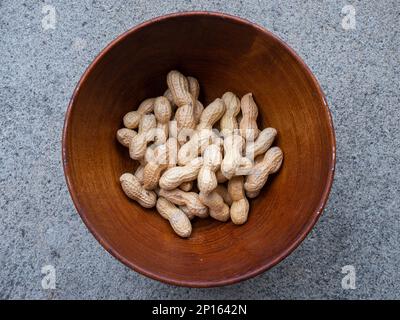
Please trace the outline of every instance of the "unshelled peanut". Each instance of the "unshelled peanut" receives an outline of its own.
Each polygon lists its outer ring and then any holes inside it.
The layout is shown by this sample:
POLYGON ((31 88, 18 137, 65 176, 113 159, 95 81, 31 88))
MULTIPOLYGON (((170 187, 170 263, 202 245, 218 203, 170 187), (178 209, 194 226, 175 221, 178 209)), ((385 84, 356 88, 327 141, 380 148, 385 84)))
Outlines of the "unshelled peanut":
POLYGON ((224 176, 229 179, 236 175, 245 175, 249 173, 252 167, 252 161, 247 158, 242 156, 242 151, 244 143, 244 139, 240 135, 232 134, 225 137, 224 142, 224 148, 225 154, 223 160, 221 164, 221 171, 224 176))
POLYGON ((176 189, 180 185, 185 182, 192 181, 196 179, 199 171, 203 164, 203 158, 196 158, 189 163, 185 166, 179 167, 174 167, 166 170, 162 175, 159 181, 159 184, 162 189, 169 190, 176 189))
POLYGON ((200 87, 199 83, 196 78, 192 77, 188 76, 190 77, 187 77, 189 89, 189 91, 192 95, 194 99, 195 103, 194 108, 194 118, 196 123, 198 123, 200 119, 200 117, 204 109, 204 108, 203 104, 199 101, 200 87))
POLYGON ((132 111, 128 113, 124 116, 123 121, 125 127, 130 129, 134 129, 137 128, 143 116, 153 111, 154 107, 154 98, 150 98, 145 100, 141 103, 136 111, 132 111))
POLYGON ((185 182, 184 181, 181 185, 180 183, 179 189, 184 190, 182 191, 190 192, 188 191, 192 190, 193 186, 193 181, 189 181, 185 182))
POLYGON ((164 143, 168 138, 169 121, 170 121, 172 114, 172 110, 171 105, 167 98, 162 96, 155 99, 154 104, 154 114, 157 121, 157 128, 158 130, 156 140, 159 143, 164 143))
POLYGON ((205 108, 200 117, 200 119, 199 123, 196 128, 199 131, 205 129, 211 130, 215 123, 217 123, 224 114, 225 110, 225 105, 222 99, 217 98, 210 104, 205 108))
POLYGON ((240 111, 240 101, 236 95, 231 92, 227 92, 221 97, 224 103, 226 108, 225 112, 220 121, 220 131, 223 136, 226 136, 234 133, 238 128, 238 123, 236 118, 240 111))
POLYGON ((143 124, 139 131, 137 135, 133 137, 130 143, 129 148, 129 153, 131 158, 137 160, 142 159, 145 155, 147 146, 149 142, 155 139, 157 132, 156 127, 156 123, 154 115, 149 114, 142 117, 142 121, 146 124, 143 124))
POLYGON ((145 164, 143 163, 144 164, 140 164, 136 169, 134 173, 134 175, 137 179, 140 184, 143 185, 144 179, 144 172, 145 164))
POLYGON ((215 172, 216 172, 220 165, 222 160, 222 157, 220 149, 217 145, 210 145, 204 150, 203 161, 203 165, 200 170, 197 178, 198 180, 198 187, 200 191, 206 194, 210 193, 213 190, 217 187, 218 183, 215 172))
POLYGON ((227 222, 225 221, 229 220, 230 214, 229 206, 225 203, 223 199, 216 190, 213 191, 207 194, 200 192, 199 197, 200 197, 200 201, 209 208, 209 215, 213 218, 217 220, 223 222, 227 222))
POLYGON ((164 144, 156 147, 151 157, 150 161, 145 165, 143 175, 143 187, 147 190, 152 190, 156 188, 162 172, 164 170, 168 167, 168 148, 166 144, 164 144))
POLYGON ((134 136, 138 135, 136 134, 138 133, 134 130, 126 128, 122 128, 118 130, 116 136, 118 141, 124 146, 129 148, 129 145, 134 136))
POLYGON ((160 189, 159 194, 160 196, 165 198, 176 205, 187 207, 184 211, 190 215, 197 216, 201 218, 204 218, 208 216, 208 208, 201 202, 197 193, 193 192, 186 192, 180 189, 168 190, 160 189))
POLYGON ((232 203, 230 209, 230 216, 233 223, 239 225, 244 223, 247 221, 249 209, 249 203, 246 197, 244 189, 244 176, 237 176, 228 181, 228 191, 232 199, 232 203))
POLYGON ((218 184, 218 185, 215 189, 215 190, 223 199, 225 203, 229 206, 233 205, 232 204, 232 198, 227 189, 223 184, 218 184))
POLYGON ((255 102, 251 93, 248 93, 242 97, 241 102, 241 106, 242 118, 240 122, 240 129, 241 135, 247 140, 254 141, 258 137, 259 131, 257 123, 258 112, 258 108, 255 102))
POLYGON ((246 156, 250 159, 254 159, 258 156, 265 153, 270 147, 272 144, 277 134, 277 133, 276 129, 272 128, 266 128, 260 132, 258 138, 253 142, 248 142, 246 146, 246 156))
MULTIPOLYGON (((194 109, 195 101, 192 95, 189 90, 188 82, 185 76, 179 72, 175 70, 168 72, 167 83, 172 95, 174 101, 178 108, 175 113, 175 117, 179 131, 186 129, 195 129, 196 123, 194 116, 194 109)), ((178 141, 181 143, 185 143, 183 142, 178 135, 178 141)))
POLYGON ((169 221, 171 226, 177 235, 181 237, 185 238, 189 237, 192 231, 192 226, 190 221, 186 214, 165 198, 161 197, 157 201, 156 206, 157 210, 163 218, 169 221))
POLYGON ((222 145, 223 141, 213 130, 207 129, 203 129, 196 132, 189 141, 182 145, 178 152, 178 165, 185 165, 197 157, 203 152, 208 145, 213 144, 218 145, 222 145))
POLYGON ((262 188, 265 184, 267 180, 269 175, 277 172, 281 166, 283 158, 283 153, 279 147, 273 147, 266 152, 262 161, 256 164, 253 168, 251 173, 247 177, 244 186, 246 193, 249 198, 253 198, 257 196, 262 188))
POLYGON ((151 208, 156 204, 157 198, 156 194, 154 192, 150 191, 144 189, 135 175, 128 173, 124 173, 120 178, 120 182, 123 190, 128 197, 138 202, 142 206, 146 208, 151 208))

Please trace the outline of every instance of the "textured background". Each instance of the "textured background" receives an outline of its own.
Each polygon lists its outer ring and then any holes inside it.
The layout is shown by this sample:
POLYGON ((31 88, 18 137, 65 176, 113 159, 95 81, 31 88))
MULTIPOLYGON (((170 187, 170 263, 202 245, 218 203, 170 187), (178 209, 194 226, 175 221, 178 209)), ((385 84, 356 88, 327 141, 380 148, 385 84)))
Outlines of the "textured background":
POLYGON ((203 298, 264 299, 279 298, 400 298, 399 218, 400 152, 399 106, 400 68, 399 58, 400 36, 400 6, 397 0, 375 1, 262 1, 206 1, 200 0, 176 1, 156 0, 128 1, 116 0, 32 1, 0 0, 0 213, 0 298, 60 298, 178 298, 199 299, 203 298), (76 213, 66 187, 61 164, 61 137, 64 115, 73 89, 86 67, 103 47, 118 35, 140 22, 166 13, 187 10, 204 10, 221 11, 244 17, 271 30, 297 51, 314 72, 325 92, 333 115, 337 138, 337 169, 334 184, 326 210, 311 234, 291 256, 267 273, 239 284, 216 289, 192 289, 169 286, 146 278, 132 271, 114 259, 95 240, 76 213), (57 273, 57 289, 44 291, 41 286, 41 267, 47 264, 55 265, 57 273), (356 30, 342 29, 342 7, 350 3, 356 7, 356 30), (343 290, 341 267, 352 264, 356 269, 356 290, 343 290), (42 24, 44 3, 52 4, 57 12, 55 29, 44 30, 42 24))

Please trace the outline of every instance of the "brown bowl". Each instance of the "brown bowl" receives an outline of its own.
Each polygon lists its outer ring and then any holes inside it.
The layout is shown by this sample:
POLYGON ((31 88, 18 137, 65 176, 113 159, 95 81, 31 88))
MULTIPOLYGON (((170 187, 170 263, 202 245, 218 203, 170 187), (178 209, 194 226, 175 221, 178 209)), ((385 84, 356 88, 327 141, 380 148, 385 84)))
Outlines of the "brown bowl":
POLYGON ((335 161, 335 142, 333 125, 325 98, 315 78, 305 64, 285 43, 263 28, 239 18, 218 13, 200 12, 186 12, 160 17, 146 22, 126 32, 105 48, 84 73, 74 93, 66 115, 63 137, 63 163, 67 183, 75 205, 85 224, 107 251, 131 268, 154 279, 177 285, 196 287, 207 287, 231 284, 257 275, 275 265, 291 253, 308 234, 320 215, 327 200, 333 178, 335 161), (115 133, 122 125, 122 115, 132 110, 145 98, 162 95, 166 87, 166 75, 173 68, 199 79, 201 86, 200 100, 206 104, 229 90, 240 96, 252 91, 260 109, 259 125, 276 127, 279 133, 275 143, 284 151, 284 162, 280 171, 270 179, 258 198, 252 200, 248 222, 241 227, 208 219, 195 221, 190 239, 181 239, 172 231, 168 221, 161 218, 155 209, 144 209, 124 195, 119 183, 119 176, 135 167, 126 149, 117 143, 115 133))

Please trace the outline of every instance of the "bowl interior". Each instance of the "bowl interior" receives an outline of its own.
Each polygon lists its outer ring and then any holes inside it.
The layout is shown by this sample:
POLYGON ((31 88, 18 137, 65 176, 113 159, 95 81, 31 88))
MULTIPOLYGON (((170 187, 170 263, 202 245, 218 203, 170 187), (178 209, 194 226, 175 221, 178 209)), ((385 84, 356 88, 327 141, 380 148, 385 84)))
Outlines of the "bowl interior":
POLYGON ((174 284, 192 286, 208 286, 228 284, 256 275, 277 263, 293 250, 307 234, 320 214, 326 200, 332 180, 334 164, 334 136, 328 109, 318 84, 305 66, 289 48, 265 30, 239 19, 218 14, 184 13, 153 20, 124 34, 101 53, 82 78, 73 98, 66 118, 63 153, 66 177, 75 205, 86 224, 106 249, 126 264, 145 275, 174 284), (171 231, 168 221, 162 219, 154 209, 144 209, 124 195, 119 184, 119 176, 125 172, 131 172, 136 165, 129 157, 127 149, 118 144, 114 135, 121 126, 123 114, 135 109, 144 98, 162 95, 166 87, 166 75, 172 68, 199 79, 201 87, 200 100, 206 105, 227 91, 235 92, 239 96, 252 91, 259 108, 259 126, 271 126, 279 130, 275 143, 284 151, 284 162, 279 173, 271 177, 258 198, 251 201, 249 220, 245 225, 236 226, 231 223, 220 223, 211 219, 194 221, 192 237, 182 240, 171 231))

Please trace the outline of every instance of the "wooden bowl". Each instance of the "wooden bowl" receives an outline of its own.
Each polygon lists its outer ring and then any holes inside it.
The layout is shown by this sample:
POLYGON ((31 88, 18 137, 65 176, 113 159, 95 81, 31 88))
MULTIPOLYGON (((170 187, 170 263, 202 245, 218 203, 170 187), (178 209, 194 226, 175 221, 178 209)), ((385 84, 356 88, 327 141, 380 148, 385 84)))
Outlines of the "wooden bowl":
POLYGON ((307 235, 321 214, 328 197, 334 174, 335 156, 335 142, 333 125, 326 101, 317 81, 305 64, 285 43, 266 30, 250 22, 226 14, 203 12, 186 12, 160 17, 146 22, 121 35, 103 50, 84 73, 74 93, 66 115, 63 137, 63 164, 68 187, 78 212, 89 229, 106 250, 132 269, 154 279, 177 285, 196 287, 207 287, 231 284, 255 276, 277 264, 294 250, 307 235), (182 240, 172 231, 170 225, 153 209, 144 209, 126 197, 119 184, 120 174, 134 170, 134 163, 129 157, 127 149, 119 145, 115 137, 117 129, 121 128, 124 114, 136 108, 143 99, 162 95, 166 87, 166 75, 172 68, 198 78, 201 85, 201 100, 205 105, 229 90, 240 96, 252 91, 260 110, 259 115, 260 127, 272 126, 278 130, 276 144, 284 151, 284 160, 281 170, 269 180, 258 198, 251 200, 249 219, 246 224, 239 226, 207 219, 194 221, 192 237, 182 240))

